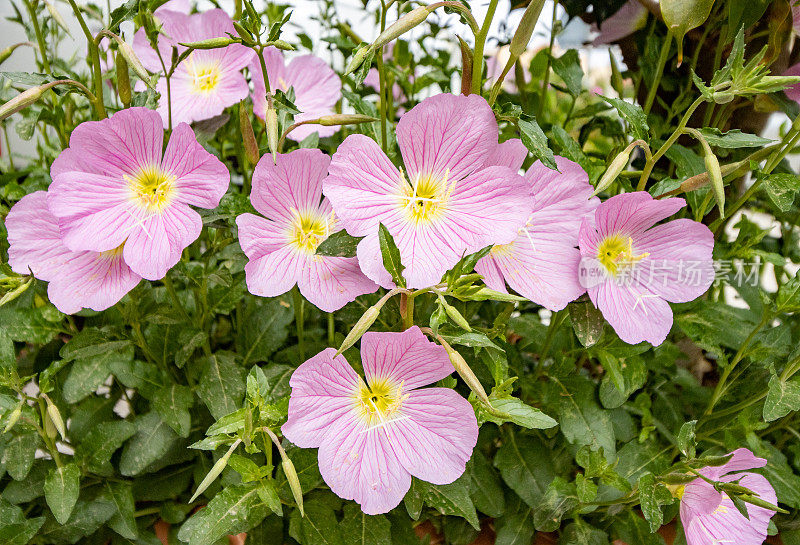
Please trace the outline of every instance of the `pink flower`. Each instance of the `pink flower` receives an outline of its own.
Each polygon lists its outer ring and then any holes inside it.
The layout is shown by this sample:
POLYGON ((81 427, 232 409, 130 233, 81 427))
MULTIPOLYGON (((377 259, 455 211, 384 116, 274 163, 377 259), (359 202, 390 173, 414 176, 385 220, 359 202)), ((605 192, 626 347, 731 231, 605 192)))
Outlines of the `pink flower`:
POLYGON ((163 131, 161 119, 157 112, 143 108, 129 108, 101 121, 84 122, 71 133, 69 148, 63 150, 51 167, 52 182, 48 196, 49 209, 59 220, 63 244, 72 251, 90 250, 96 252, 116 250, 124 244, 123 259, 135 273, 150 280, 160 279, 180 258, 182 250, 198 237, 202 227, 201 217, 190 206, 212 209, 217 206, 229 183, 229 173, 225 166, 198 143, 190 126, 183 123, 175 127, 162 158, 163 131))
MULTIPOLYGON (((794 101, 800 103, 800 82, 792 85, 785 89, 785 93, 789 99, 794 101)), ((800 76, 800 64, 795 64, 784 71, 781 75, 786 76, 800 76)))
MULTIPOLYGON (((746 503, 749 520, 740 513, 726 493, 716 491, 710 483, 698 478, 686 485, 681 498, 680 516, 685 532, 688 545, 710 545, 714 544, 761 545, 767 536, 767 528, 774 511, 746 503)), ((764 476, 743 470, 763 467, 768 462, 764 459, 755 457, 749 450, 742 448, 733 452, 733 458, 723 466, 704 468, 699 472, 709 479, 718 482, 736 482, 758 494, 759 498, 773 504, 778 502, 773 488, 764 476)))
POLYGON ((331 159, 316 149, 299 149, 278 157, 275 165, 270 154, 263 156, 254 170, 251 200, 255 208, 268 219, 251 214, 242 214, 237 219, 240 243, 249 260, 245 268, 249 292, 270 298, 286 292, 296 284, 305 298, 324 311, 333 312, 360 295, 376 291, 378 286, 364 276, 359 268, 357 258, 336 257, 316 255, 316 249, 330 234, 339 230, 329 201, 322 198, 322 182, 331 159))
POLYGON ((660 221, 674 214, 686 205, 682 198, 653 199, 647 192, 635 192, 615 196, 600 204, 593 217, 584 217, 580 228, 579 243, 581 254, 581 280, 594 304, 602 313, 623 341, 633 344, 646 340, 654 345, 661 345, 672 327, 672 312, 668 303, 688 302, 702 295, 715 279, 712 259, 713 235, 705 225, 688 219, 679 219, 655 226, 660 221))
MULTIPOLYGON (((247 97, 249 90, 245 77, 241 72, 255 54, 252 50, 240 44, 233 44, 224 48, 207 50, 195 50, 179 64, 170 80, 170 94, 167 93, 166 79, 161 77, 155 89, 161 94, 158 110, 163 120, 164 127, 168 127, 169 117, 167 97, 171 96, 172 112, 172 124, 205 120, 222 114, 225 108, 235 104, 247 97)), ((157 15, 163 26, 163 34, 158 37, 158 46, 161 56, 151 48, 143 28, 139 29, 134 37, 133 47, 145 67, 153 73, 163 72, 161 58, 169 71, 173 46, 181 53, 187 49, 179 44, 236 34, 231 18, 222 9, 214 9, 201 13, 190 15, 170 9, 158 9, 157 15)))
MULTIPOLYGON (((581 255, 577 248, 579 227, 583 216, 593 211, 599 205, 599 199, 590 197, 594 189, 588 181, 588 176, 578 164, 558 156, 556 161, 560 171, 552 170, 537 162, 526 172, 525 177, 533 188, 533 212, 515 240, 508 244, 494 246, 489 254, 478 262, 476 271, 483 275, 487 286, 498 291, 506 292, 506 282, 519 294, 553 311, 561 310, 570 302, 585 292, 585 288, 580 284, 578 274, 581 255)), ((525 151, 523 146, 522 153, 523 160, 525 151)))
POLYGON ((366 333, 361 339, 361 352, 366 382, 352 369, 343 356, 333 357, 336 349, 328 348, 302 364, 292 375, 288 422, 281 428, 285 438, 303 448, 319 448, 319 465, 322 476, 333 492, 343 498, 356 500, 367 515, 385 513, 397 506, 409 489, 412 476, 436 484, 446 484, 454 481, 463 473, 477 441, 478 427, 471 404, 450 388, 419 388, 448 376, 453 370, 444 348, 427 340, 417 326, 400 333, 366 333))
MULTIPOLYGON (((293 117, 295 122, 317 118, 334 113, 334 107, 341 97, 341 81, 334 71, 321 59, 312 55, 296 56, 287 66, 284 61, 283 53, 275 47, 269 47, 264 50, 265 63, 271 91, 294 89, 294 103, 301 112, 293 117)), ((267 106, 265 85, 259 59, 254 57, 249 68, 254 87, 253 100, 255 115, 265 120, 267 106)), ((289 134, 292 139, 299 141, 316 132, 322 137, 330 136, 338 130, 338 126, 309 125, 299 126, 289 134)))
POLYGON ((378 224, 383 223, 392 235, 399 249, 409 288, 420 288, 436 284, 445 272, 457 263, 465 253, 472 253, 487 245, 511 243, 531 213, 527 200, 531 190, 530 185, 510 167, 501 165, 492 158, 498 151, 498 130, 493 112, 482 97, 442 94, 427 99, 402 116, 397 126, 397 138, 406 170, 396 168, 374 141, 361 134, 348 136, 333 156, 329 176, 324 183, 324 189, 344 227, 352 235, 365 237, 358 245, 359 264, 366 275, 384 287, 391 286, 392 282, 382 263, 378 238, 378 224))
POLYGON ((24 197, 12 207, 5 220, 9 244, 9 264, 14 271, 20 274, 32 274, 38 279, 49 282, 48 295, 51 301, 62 313, 73 314, 85 307, 100 311, 112 306, 137 285, 141 278, 128 267, 122 258, 122 247, 103 252, 83 251, 74 252, 68 249, 61 241, 58 221, 50 212, 47 205, 47 192, 37 191, 24 197))
POLYGON ((592 45, 610 44, 618 41, 632 34, 645 26, 649 13, 647 9, 637 0, 628 0, 619 10, 610 17, 602 22, 600 26, 593 25, 593 30, 599 31, 599 35, 593 40, 592 45))

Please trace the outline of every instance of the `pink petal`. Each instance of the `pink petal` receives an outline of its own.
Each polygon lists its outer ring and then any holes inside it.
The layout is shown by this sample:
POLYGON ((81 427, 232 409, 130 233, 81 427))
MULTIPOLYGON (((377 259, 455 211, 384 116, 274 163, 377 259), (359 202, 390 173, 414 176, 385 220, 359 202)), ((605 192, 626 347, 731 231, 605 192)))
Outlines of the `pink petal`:
POLYGON ((308 266, 309 256, 288 245, 285 245, 267 254, 252 259, 245 265, 246 278, 248 289, 252 294, 267 297, 273 297, 288 292, 302 277, 303 269, 308 266))
MULTIPOLYGON (((553 311, 561 310, 570 302, 585 292, 585 288, 580 284, 578 274, 581 254, 570 242, 559 237, 529 236, 523 233, 512 243, 492 252, 480 261, 494 264, 510 287, 522 296, 553 311)), ((490 269, 489 263, 483 263, 480 270, 490 269)))
POLYGON ((407 170, 408 179, 413 180, 419 175, 458 180, 481 168, 497 145, 498 131, 494 114, 485 99, 478 95, 459 96, 443 93, 426 99, 403 115, 396 128, 398 142, 407 170))
POLYGON ((197 239, 202 229, 202 221, 199 214, 184 204, 175 203, 159 213, 155 213, 146 218, 133 229, 125 244, 123 255, 125 261, 134 272, 149 280, 157 280, 164 277, 167 271, 179 261, 183 249, 197 239))
MULTIPOLYGON (((264 121, 267 107, 266 96, 266 92, 263 75, 259 59, 257 57, 252 59, 249 68, 250 76, 253 83, 253 105, 254 113, 264 121)), ((273 89, 275 82, 285 79, 286 69, 283 57, 283 53, 275 47, 267 47, 264 51, 264 59, 268 78, 270 82, 271 89, 273 89)))
MULTIPOLYGON (((163 68, 157 52, 150 45, 144 27, 140 27, 134 35, 132 46, 135 53, 148 71, 156 74, 163 72, 163 68)), ((158 46, 165 64, 169 64, 171 57, 171 46, 168 40, 163 36, 159 36, 158 46)))
POLYGON ((480 259, 475 266, 475 272, 481 274, 487 287, 496 291, 500 291, 502 293, 509 293, 506 288, 504 276, 496 260, 490 254, 485 257, 480 259))
POLYGON ((395 453, 404 467, 415 477, 438 485, 451 483, 463 474, 466 462, 470 459, 478 438, 478 427, 474 411, 470 403, 450 388, 427 388, 412 391, 402 405, 398 419, 387 427, 395 453))
MULTIPOLYGON (((800 102, 800 83, 796 83, 784 90, 788 98, 796 102, 800 102)), ((800 64, 795 64, 790 67, 780 75, 787 76, 800 76, 800 64)))
POLYGON ((86 307, 96 311, 102 311, 114 305, 140 282, 141 277, 132 271, 119 254, 110 255, 87 251, 74 253, 61 267, 58 275, 48 285, 48 295, 51 301, 58 309, 67 314, 73 314, 86 307))
POLYGON ((251 200, 256 210, 271 219, 292 222, 298 212, 316 212, 320 205, 323 180, 327 173, 331 159, 318 149, 298 149, 287 154, 277 154, 277 165, 270 154, 265 154, 258 163, 253 174, 251 200))
MULTIPOLYGON (((648 17, 649 12, 641 3, 636 0, 629 0, 614 14, 603 22, 599 28, 600 33, 591 44, 595 46, 603 44, 608 44, 618 41, 644 27, 648 17)), ((599 30, 595 25, 594 30, 599 30)))
POLYGON ((236 104, 248 96, 249 90, 247 83, 243 75, 236 69, 221 67, 218 84, 212 90, 202 91, 197 89, 194 82, 194 76, 189 70, 189 65, 181 64, 176 70, 171 80, 170 91, 168 96, 164 78, 158 81, 156 88, 161 95, 158 108, 164 128, 168 128, 170 114, 167 98, 171 98, 172 109, 171 113, 173 126, 180 123, 189 123, 209 119, 221 115, 226 108, 236 104))
POLYGON ((672 326, 672 311, 668 304, 659 296, 654 294, 634 279, 629 282, 610 279, 586 290, 592 301, 622 340, 629 344, 636 344, 643 341, 648 341, 654 346, 660 345, 666 338, 672 326))
POLYGON ((595 216, 598 231, 603 235, 610 234, 620 234, 626 236, 631 236, 639 234, 664 219, 674 214, 686 205, 685 200, 681 198, 669 198, 657 200, 646 192, 636 192, 613 196, 596 208, 595 216))
POLYGON ((745 448, 739 448, 732 452, 733 456, 727 463, 721 466, 705 468, 710 472, 706 474, 711 478, 716 479, 733 472, 737 472, 751 469, 755 469, 763 467, 767 465, 767 460, 763 458, 757 457, 749 450, 745 448))
POLYGON ((239 215, 236 219, 239 243, 247 257, 251 259, 258 258, 275 251, 287 244, 289 233, 286 226, 249 213, 239 215))
POLYGON ((325 312, 332 312, 355 300, 360 295, 375 292, 379 286, 367 278, 360 269, 356 258, 313 256, 308 261, 298 282, 298 286, 301 293, 307 300, 325 312))
POLYGON ((402 383, 404 391, 427 385, 449 376, 454 369, 444 348, 428 340, 416 325, 400 333, 366 332, 361 339, 361 352, 365 375, 369 384, 382 380, 390 380, 396 383, 402 383))
POLYGON ((294 371, 290 380, 292 391, 289 403, 288 419, 281 429, 282 433, 289 441, 302 448, 318 448, 335 423, 353 409, 353 396, 360 383, 358 376, 342 355, 333 358, 336 350, 328 347, 302 364, 294 371))
POLYGON ((197 141, 193 131, 189 125, 183 123, 176 126, 172 133, 162 161, 162 168, 176 177, 174 187, 177 193, 176 197, 178 201, 194 206, 210 209, 216 208, 228 188, 230 177, 228 170, 222 162, 202 147, 197 141))
POLYGON ((5 226, 8 233, 9 250, 9 264, 14 272, 21 274, 33 274, 37 279, 49 281, 57 275, 60 267, 72 254, 61 241, 58 221, 50 212, 47 206, 47 192, 38 191, 25 196, 13 206, 5 218, 5 226))
POLYGON ((714 237, 710 230, 704 225, 689 219, 677 219, 654 227, 634 238, 634 246, 649 253, 648 257, 642 260, 636 268, 640 281, 644 283, 650 291, 671 302, 678 303, 691 301, 703 294, 713 284, 715 272, 712 256, 714 237))
MULTIPOLYGON (((290 87, 294 89, 296 99, 295 104, 302 113, 295 116, 295 121, 314 119, 333 113, 337 102, 341 99, 341 81, 334 71, 321 59, 312 55, 303 55, 293 59, 286 68, 285 83, 277 83, 284 91, 290 87)), ((330 136, 340 129, 337 126, 306 125, 297 128, 291 134, 292 139, 299 141, 316 131, 320 137, 330 136)))
POLYGON ((397 506, 410 488, 411 476, 398 460, 387 432, 381 428, 373 429, 368 431, 364 422, 359 416, 352 412, 330 426, 319 450, 319 466, 322 477, 334 493, 345 499, 351 499, 360 504, 363 512, 369 515, 385 513, 397 506))
POLYGON ((386 289, 392 289, 396 287, 389 272, 384 268, 378 235, 376 233, 364 237, 359 243, 357 247, 357 257, 359 265, 363 273, 371 280, 380 286, 386 289))
POLYGON ((323 192, 331 202, 338 218, 348 233, 354 236, 363 236, 377 232, 378 223, 385 222, 390 218, 398 221, 401 216, 398 196, 402 195, 401 174, 374 141, 364 135, 356 134, 348 136, 333 155, 329 169, 329 176, 323 181, 323 192))
POLYGON ((497 145, 490 153, 483 167, 494 166, 504 166, 511 169, 516 172, 520 170, 527 155, 527 149, 520 139, 513 138, 497 145))
POLYGON ((590 196, 594 189, 589 182, 587 173, 576 163, 557 155, 555 159, 559 170, 555 171, 548 168, 538 161, 530 167, 524 176, 532 185, 534 211, 530 221, 534 230, 539 233, 559 233, 577 245, 577 234, 582 218, 596 209, 600 202, 598 198, 590 196))

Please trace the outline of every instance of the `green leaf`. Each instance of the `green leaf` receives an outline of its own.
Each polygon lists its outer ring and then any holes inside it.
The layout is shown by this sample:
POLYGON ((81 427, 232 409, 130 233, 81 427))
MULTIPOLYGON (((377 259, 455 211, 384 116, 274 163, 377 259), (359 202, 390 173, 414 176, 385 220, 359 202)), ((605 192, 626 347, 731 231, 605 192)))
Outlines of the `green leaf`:
POLYGON ((638 104, 630 103, 618 98, 608 97, 597 95, 600 98, 614 107, 625 121, 629 124, 630 128, 637 139, 648 141, 649 137, 649 126, 647 122, 647 117, 642 109, 638 104))
POLYGON ((602 313, 587 298, 569 303, 568 307, 570 319, 576 336, 584 347, 591 347, 599 340, 602 334, 605 322, 602 313))
POLYGON ((388 519, 383 515, 370 516, 363 513, 358 505, 351 502, 344 506, 344 515, 341 526, 343 540, 342 545, 392 545, 391 525, 388 519))
POLYGON ((505 501, 500 479, 491 464, 477 448, 467 464, 465 473, 469 479, 470 494, 476 508, 482 513, 495 518, 502 516, 505 510, 505 501))
POLYGON ((683 455, 689 458, 694 458, 696 450, 695 431, 697 423, 696 419, 683 424, 676 439, 677 441, 677 445, 683 455))
POLYGON ((795 273, 795 276, 779 288, 775 299, 777 312, 782 313, 788 313, 800 311, 800 274, 795 273))
POLYGON ((400 287, 406 287, 406 282, 403 273, 404 267, 401 261, 401 257, 400 252, 392 236, 386 227, 381 223, 379 226, 379 240, 383 264, 387 271, 390 273, 395 284, 400 287))
POLYGON ((565 383, 568 394, 561 397, 559 405, 559 421, 561 431, 569 443, 580 446, 587 445, 596 450, 602 448, 608 459, 613 459, 616 449, 616 444, 612 422, 608 411, 601 409, 595 401, 595 393, 593 384, 586 379, 573 379, 565 383))
POLYGON ((534 510, 534 516, 533 520, 536 530, 546 532, 551 532, 557 530, 560 526, 562 517, 576 507, 579 503, 574 483, 567 483, 562 477, 556 477, 550 484, 539 504, 534 510))
MULTIPOLYGON (((111 365, 116 364, 132 363, 134 355, 133 347, 127 343, 123 345, 115 345, 106 351, 88 356, 74 359, 64 385, 62 394, 65 401, 69 403, 76 403, 92 393, 106 380, 111 373, 111 365)), ((92 349, 86 348, 85 351, 91 352, 94 347, 92 349)))
POLYGON ((546 166, 553 170, 558 170, 552 150, 548 147, 547 138, 535 119, 527 120, 520 119, 518 123, 521 139, 526 148, 539 160, 546 166))
POLYGON ((54 516, 59 523, 64 524, 67 522, 78 499, 80 488, 80 470, 77 465, 71 463, 61 467, 53 468, 49 473, 44 484, 44 488, 45 498, 54 516))
POLYGON ((770 422, 783 417, 794 411, 800 411, 800 378, 796 378, 788 381, 783 381, 778 377, 773 375, 769 382, 769 387, 763 410, 763 417, 765 421, 770 422))
POLYGON ((654 474, 648 473, 639 478, 638 485, 641 509, 643 514, 650 525, 651 532, 654 533, 663 525, 664 519, 663 513, 661 509, 661 505, 672 503, 673 499, 671 494, 667 488, 662 484, 657 482, 654 474))
POLYGON ((720 148, 731 149, 759 147, 769 144, 774 141, 772 139, 764 138, 756 135, 744 133, 737 129, 731 130, 724 133, 716 128, 702 128, 700 132, 709 145, 720 148))
POLYGON ((119 464, 119 472, 127 476, 134 476, 146 471, 149 466, 162 459, 179 440, 177 436, 168 425, 159 416, 154 410, 136 419, 137 432, 127 443, 122 452, 119 464))
POLYGON ((608 545, 609 542, 608 535, 604 532, 581 521, 569 524, 564 530, 558 542, 558 545, 608 545))
POLYGON ((800 188, 800 176, 788 173, 775 173, 763 178, 763 187, 769 198, 778 210, 782 212, 789 212, 792 208, 795 197, 800 188))
POLYGON ((756 453, 767 459, 768 463, 760 472, 767 478, 770 484, 774 487, 778 501, 792 508, 796 509, 800 508, 800 476, 797 475, 787 461, 786 455, 769 443, 762 442, 763 451, 756 453))
POLYGON ((558 422, 538 409, 526 404, 520 399, 513 397, 506 397, 508 398, 491 399, 492 407, 508 415, 507 420, 529 429, 548 429, 556 426, 558 422))
POLYGON ((90 501, 79 499, 74 508, 69 520, 64 524, 59 523, 53 519, 48 519, 37 537, 44 543, 51 543, 55 544, 66 543, 73 544, 92 534, 113 516, 115 510, 112 505, 101 499, 90 501))
POLYGON ((36 450, 39 443, 39 437, 35 432, 29 431, 13 434, 8 441, 0 459, 11 477, 16 481, 20 481, 27 476, 33 464, 36 450))
POLYGON ((317 499, 305 503, 305 516, 301 518, 298 510, 293 511, 290 521, 290 535, 304 545, 343 545, 343 535, 333 507, 329 504, 317 499))
POLYGON ((522 511, 514 514, 503 516, 495 521, 496 538, 495 545, 531 545, 535 531, 533 523, 533 511, 530 509, 523 509, 522 511))
POLYGON ((5 336, 15 341, 42 344, 47 343, 61 332, 60 324, 48 321, 44 318, 42 309, 17 309, 7 305, 0 308, 0 321, 3 325, 3 332, 5 336))
POLYGON ((628 510, 621 514, 616 516, 612 525, 621 540, 627 543, 639 545, 665 545, 664 539, 658 534, 654 534, 650 532, 650 527, 647 521, 636 514, 632 510, 628 510))
POLYGON ((582 80, 584 73, 581 67, 580 58, 576 49, 570 49, 564 53, 561 57, 556 58, 552 58, 552 70, 563 80, 568 91, 573 97, 577 97, 581 93, 582 87, 582 80))
POLYGON ((678 43, 678 49, 679 63, 682 56, 682 44, 683 38, 687 32, 703 24, 709 16, 715 0, 662 0, 659 5, 663 19, 672 34, 676 39, 678 43))
POLYGON ((217 352, 204 358, 200 363, 203 372, 197 390, 197 394, 206 405, 214 418, 220 418, 234 411, 240 407, 246 390, 245 375, 244 369, 237 365, 234 353, 226 352, 217 352))
POLYGON ((332 234, 319 245, 316 250, 316 255, 339 257, 355 257, 358 244, 363 237, 355 237, 350 235, 343 229, 332 234))
POLYGON ((112 31, 116 30, 122 22, 132 19, 139 11, 139 7, 140 3, 139 0, 127 0, 127 2, 113 10, 110 15, 111 22, 108 28, 112 31))
POLYGON ((124 442, 138 432, 136 426, 130 422, 120 420, 108 422, 100 422, 85 435, 77 447, 76 456, 86 463, 86 467, 92 472, 102 475, 109 475, 114 474, 110 459, 114 452, 122 446, 124 442))
POLYGON ((422 481, 416 481, 421 490, 425 503, 442 514, 463 517, 476 530, 480 530, 480 525, 475 508, 469 493, 469 478, 463 475, 452 483, 444 485, 436 485, 422 481))
POLYGON ((255 482, 250 484, 230 486, 224 489, 211 500, 206 507, 198 511, 187 521, 183 524, 178 533, 178 539, 193 545, 211 545, 220 539, 230 534, 245 532, 259 524, 267 516, 269 509, 260 498, 255 482))
POLYGON ((59 353, 62 359, 66 361, 70 361, 98 356, 113 351, 119 351, 131 345, 130 341, 126 340, 115 340, 105 331, 95 328, 86 328, 81 331, 62 347, 59 353))
POLYGON ((242 355, 242 365, 246 366, 253 362, 266 361, 279 348, 284 344, 288 336, 288 326, 292 322, 294 315, 287 299, 277 298, 270 299, 256 298, 250 298, 244 308, 237 330, 236 344, 238 353, 242 355))
POLYGON ((491 341, 486 334, 475 332, 464 332, 457 335, 441 335, 450 345, 459 345, 471 348, 490 348, 501 351, 503 350, 491 341))
POLYGON ((532 436, 509 433, 506 440, 499 449, 494 459, 494 465, 500 472, 505 484, 517 493, 531 508, 535 508, 539 503, 555 475, 551 453, 536 437, 532 436))
POLYGON ((158 413, 162 420, 168 424, 180 437, 188 437, 190 431, 191 421, 191 417, 188 409, 194 404, 194 396, 192 390, 188 386, 173 384, 156 391, 151 400, 151 406, 158 413))
POLYGON ((100 497, 109 503, 114 506, 115 512, 108 522, 108 526, 123 537, 132 540, 138 538, 138 529, 135 518, 135 505, 130 482, 118 482, 104 481, 103 488, 100 497))

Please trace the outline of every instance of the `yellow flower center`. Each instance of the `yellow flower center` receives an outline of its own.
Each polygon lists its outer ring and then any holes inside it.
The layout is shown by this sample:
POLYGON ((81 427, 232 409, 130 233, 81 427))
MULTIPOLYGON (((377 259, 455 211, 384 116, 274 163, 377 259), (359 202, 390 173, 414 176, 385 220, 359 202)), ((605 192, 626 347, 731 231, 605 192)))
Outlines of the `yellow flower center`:
POLYGON ((294 217, 289 234, 289 242, 299 250, 310 254, 314 254, 317 248, 324 240, 328 238, 335 223, 333 212, 327 217, 318 214, 307 212, 304 213, 295 211, 294 217))
POLYGON ((442 179, 429 175, 418 175, 412 184, 408 184, 401 170, 401 188, 400 205, 409 221, 418 225, 422 223, 429 223, 442 217, 446 210, 449 199, 456 185, 456 181, 449 182, 447 172, 442 179))
POLYGON ((408 394, 403 394, 403 384, 395 385, 384 379, 374 381, 368 385, 361 381, 356 394, 356 404, 367 424, 369 430, 381 427, 392 421, 402 418, 398 413, 408 394))
POLYGON ((598 251, 597 258, 607 271, 613 275, 617 274, 621 268, 631 266, 636 263, 647 257, 650 253, 634 254, 633 243, 631 236, 626 239, 619 235, 610 235, 605 238, 598 247, 598 251))
POLYGON ((175 176, 164 171, 158 166, 151 166, 140 169, 136 174, 129 176, 125 176, 129 188, 132 194, 132 198, 144 209, 151 212, 158 212, 164 209, 172 200, 175 176))
POLYGON ((113 249, 102 252, 99 255, 99 259, 113 259, 118 257, 122 254, 124 247, 124 243, 113 249))
POLYGON ((208 93, 214 90, 220 82, 221 76, 221 72, 217 63, 211 62, 195 61, 193 52, 186 61, 188 72, 192 80, 192 84, 196 93, 208 93))

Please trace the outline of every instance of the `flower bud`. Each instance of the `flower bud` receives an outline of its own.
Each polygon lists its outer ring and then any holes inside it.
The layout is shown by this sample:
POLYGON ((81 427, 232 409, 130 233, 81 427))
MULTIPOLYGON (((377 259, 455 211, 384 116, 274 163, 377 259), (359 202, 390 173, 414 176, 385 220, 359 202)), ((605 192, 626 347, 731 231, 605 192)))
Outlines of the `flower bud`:
POLYGON ((365 123, 378 121, 378 119, 370 116, 359 114, 332 114, 318 118, 317 123, 324 126, 347 125, 365 123))
POLYGON ((118 45, 118 51, 117 55, 122 55, 124 59, 136 74, 139 79, 152 88, 149 82, 150 75, 130 45, 118 35, 108 31, 104 31, 104 34, 112 39, 118 45))
POLYGON ((277 110, 270 104, 269 104, 266 111, 265 118, 267 131, 268 145, 273 157, 273 162, 277 163, 277 153, 279 137, 279 126, 277 110))
POLYGON ((237 33, 242 40, 243 43, 248 46, 252 46, 255 45, 255 41, 252 35, 248 29, 247 29, 237 21, 233 21, 233 25, 237 33))
POLYGON ((704 172, 686 179, 685 181, 681 183, 680 188, 681 192, 688 192, 703 188, 708 184, 710 180, 708 172, 704 172))
POLYGON ((612 184, 627 165, 630 159, 632 148, 630 145, 616 156, 600 179, 592 196, 596 195, 608 188, 612 184))
POLYGON ((7 102, 0 107, 0 120, 4 119, 32 105, 39 100, 46 90, 53 85, 45 84, 28 89, 7 102))
POLYGON ((491 406, 489 399, 482 385, 467 363, 457 350, 453 348, 440 337, 438 339, 446 351, 452 364, 457 372, 481 401, 487 405, 491 406))
POLYGON ((369 57, 374 53, 374 48, 370 45, 364 45, 358 48, 345 69, 344 75, 347 75, 353 72, 369 57))
POLYGON ((398 20, 383 31, 377 38, 370 48, 374 51, 378 49, 425 21, 431 11, 428 6, 420 6, 402 16, 398 20))
POLYGON ((117 52, 115 60, 117 65, 115 67, 117 79, 117 90, 119 97, 125 108, 129 107, 132 99, 131 87, 128 68, 128 64, 123 55, 117 52))
POLYGON ((278 449, 282 457, 282 467, 291 491, 302 517, 304 516, 303 497, 302 490, 296 470, 290 458, 288 457, 283 449, 278 449))
POLYGON ((525 52, 544 5, 545 0, 531 0, 524 12, 518 27, 510 43, 509 52, 513 58, 518 58, 525 52))
POLYGON ((22 43, 17 43, 3 49, 0 53, 0 64, 7 60, 16 49, 21 46, 25 45, 29 45, 33 46, 33 44, 29 42, 20 42, 22 43))
POLYGON ((191 503, 210 486, 213 481, 219 476, 226 466, 231 455, 237 446, 241 443, 241 439, 237 439, 231 446, 227 452, 219 459, 215 463, 200 484, 198 488, 191 498, 189 503, 191 503))
POLYGON ((339 349, 337 351, 335 356, 338 356, 351 347, 366 333, 377 318, 384 303, 383 304, 382 300, 377 303, 366 310, 362 316, 353 327, 347 335, 339 349))
POLYGON ((66 438, 66 430, 63 419, 57 406, 53 403, 47 395, 44 396, 47 406, 47 413, 55 428, 64 441, 66 438))
POLYGON ((58 435, 58 431, 56 428, 54 423, 50 417, 49 412, 45 411, 42 414, 42 418, 44 431, 46 436, 51 439, 55 439, 58 435))
POLYGON ((260 154, 254 131, 245 104, 243 100, 239 105, 239 124, 244 146, 245 154, 248 160, 253 166, 259 162, 260 154))
POLYGON ((191 49, 204 49, 202 50, 223 48, 229 45, 242 42, 241 40, 229 38, 230 37, 219 37, 215 38, 212 38, 195 42, 183 43, 178 44, 191 49))
POLYGON ((21 415, 22 407, 22 403, 19 403, 11 413, 10 412, 9 418, 4 428, 4 433, 8 433, 14 426, 18 422, 21 415))
POLYGON ((472 49, 459 35, 458 37, 462 63, 461 84, 461 94, 465 96, 471 94, 473 60, 474 58, 472 49))
POLYGON ((745 495, 737 496, 743 501, 749 503, 753 505, 767 509, 773 511, 785 514, 789 512, 775 505, 760 498, 760 497, 749 494, 745 495))
POLYGON ((710 152, 705 154, 704 159, 708 174, 709 174, 713 190, 720 212, 721 218, 725 217, 724 213, 725 197, 723 178, 717 156, 710 152))
POLYGON ((454 307, 446 302, 442 297, 440 302, 444 308, 447 315, 454 323, 463 329, 467 331, 471 332, 472 330, 470 325, 460 312, 454 307))
POLYGON ((609 48, 609 57, 611 69, 611 85, 620 97, 623 97, 624 89, 624 81, 618 65, 612 48, 609 48))
POLYGON ((278 49, 288 51, 292 51, 296 48, 284 40, 275 40, 271 41, 267 44, 273 46, 278 49))
POLYGON ((50 0, 44 0, 47 9, 51 17, 56 23, 60 27, 71 37, 73 37, 66 22, 60 13, 52 3, 50 0))

